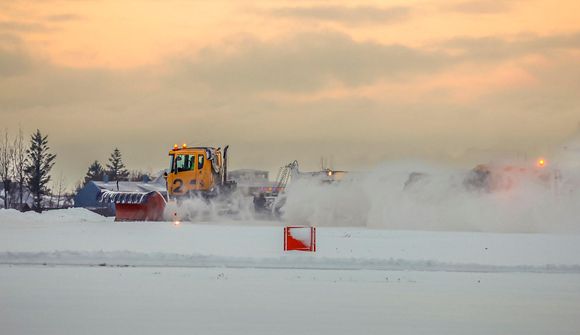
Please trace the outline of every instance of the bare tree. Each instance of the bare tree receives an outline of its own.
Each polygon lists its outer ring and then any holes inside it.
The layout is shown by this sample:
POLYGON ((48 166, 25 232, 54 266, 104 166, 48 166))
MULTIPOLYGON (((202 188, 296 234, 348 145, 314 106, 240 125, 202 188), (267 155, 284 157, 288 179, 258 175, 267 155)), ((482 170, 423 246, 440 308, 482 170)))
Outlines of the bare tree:
POLYGON ((12 182, 12 163, 11 165, 14 150, 9 140, 9 136, 7 130, 4 130, 3 134, 0 134, 0 178, 3 184, 4 196, 4 208, 9 208, 9 195, 10 189, 12 182))
POLYGON ((26 145, 24 141, 24 137, 22 129, 20 127, 18 134, 15 138, 13 147, 14 149, 12 162, 13 166, 13 170, 15 182, 18 188, 18 207, 21 208, 23 203, 23 199, 25 188, 26 182, 26 178, 25 169, 27 156, 26 153, 26 145))
POLYGON ((63 173, 61 173, 57 182, 56 188, 58 193, 57 194, 56 204, 56 208, 60 208, 60 205, 61 197, 64 196, 65 186, 66 181, 63 173))
POLYGON ((62 203, 63 208, 72 207, 74 203, 74 198, 75 194, 72 192, 68 192, 63 194, 63 205, 62 203))
POLYGON ((54 196, 54 189, 56 186, 56 182, 53 181, 51 186, 49 189, 49 195, 48 206, 47 208, 51 209, 55 208, 53 200, 54 196))

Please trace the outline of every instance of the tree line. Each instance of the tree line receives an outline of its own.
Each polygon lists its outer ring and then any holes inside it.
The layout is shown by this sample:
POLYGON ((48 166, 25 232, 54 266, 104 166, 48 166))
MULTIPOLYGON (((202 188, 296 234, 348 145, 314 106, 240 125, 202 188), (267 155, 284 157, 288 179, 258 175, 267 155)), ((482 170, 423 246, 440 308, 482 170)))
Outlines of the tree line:
POLYGON ((151 179, 151 174, 138 170, 129 171, 123 162, 121 151, 117 148, 115 148, 108 159, 108 163, 104 166, 97 160, 93 161, 90 165, 82 182, 77 183, 77 190, 83 187, 88 181, 142 181, 145 179, 151 179))
MULTIPOLYGON (((56 154, 51 153, 48 143, 48 135, 43 135, 41 131, 37 129, 30 137, 27 144, 20 128, 18 134, 11 139, 7 131, 0 133, 0 207, 7 208, 13 208, 24 211, 30 209, 40 212, 48 208, 59 208, 72 206, 72 199, 75 194, 67 193, 63 174, 56 182, 51 183, 52 178, 51 172, 56 160, 56 154)), ((108 163, 104 167, 96 160, 90 165, 84 179, 77 183, 75 193, 83 187, 88 181, 141 181, 146 178, 151 179, 150 174, 140 171, 128 171, 122 160, 122 155, 119 149, 115 148, 108 159, 108 163)))
MULTIPOLYGON (((55 163, 56 155, 50 152, 47 135, 43 135, 38 129, 31 136, 27 145, 21 128, 15 138, 11 140, 7 131, 1 134, 0 145, 0 179, 2 183, 2 200, 4 208, 14 208, 25 210, 28 206, 28 199, 32 196, 32 209, 40 213, 46 207, 46 203, 52 204, 54 195, 50 188, 51 176, 50 172, 55 163)), ((64 191, 64 183, 62 177, 56 186, 58 190, 57 206, 60 206, 60 201, 64 191)))

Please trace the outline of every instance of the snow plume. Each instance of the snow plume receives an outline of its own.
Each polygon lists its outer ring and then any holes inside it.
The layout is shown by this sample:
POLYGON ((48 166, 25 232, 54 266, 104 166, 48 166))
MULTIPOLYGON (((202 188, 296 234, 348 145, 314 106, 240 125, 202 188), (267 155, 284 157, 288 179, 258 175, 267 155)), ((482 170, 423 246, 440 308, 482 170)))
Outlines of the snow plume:
POLYGON ((558 161, 560 166, 570 169, 575 169, 580 172, 580 124, 579 122, 577 129, 564 144, 560 145, 553 153, 554 158, 558 161))
POLYGON ((226 221, 232 221, 229 219, 246 220, 253 218, 253 198, 243 195, 239 192, 234 192, 231 196, 225 197, 218 197, 211 199, 205 199, 201 197, 193 197, 188 199, 182 200, 178 203, 173 201, 168 202, 167 206, 165 207, 164 218, 169 221, 209 221, 213 222, 226 221))
POLYGON ((321 226, 364 226, 375 228, 414 230, 442 230, 498 232, 580 232, 580 190, 579 170, 545 168, 548 177, 542 179, 533 173, 513 174, 503 178, 495 190, 468 186, 465 182, 470 173, 469 169, 460 169, 417 162, 391 162, 368 172, 349 175, 344 181, 331 184, 316 183, 299 180, 290 185, 287 192, 288 198, 283 210, 286 223, 321 226))
POLYGON ((311 180, 295 180, 288 186, 287 200, 282 210, 285 221, 292 225, 333 226, 364 226, 368 220, 368 215, 371 209, 371 201, 370 194, 352 178, 341 183, 328 184, 324 184, 311 180))

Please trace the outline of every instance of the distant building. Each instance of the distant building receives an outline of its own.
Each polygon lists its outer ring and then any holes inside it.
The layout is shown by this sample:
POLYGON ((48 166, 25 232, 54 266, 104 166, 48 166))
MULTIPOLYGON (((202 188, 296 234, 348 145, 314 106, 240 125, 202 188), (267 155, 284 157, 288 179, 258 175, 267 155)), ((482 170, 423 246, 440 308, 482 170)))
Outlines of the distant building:
POLYGON ((254 194, 263 191, 267 190, 275 186, 275 182, 269 181, 269 173, 268 171, 249 169, 241 169, 237 170, 229 171, 228 178, 237 182, 237 188, 246 194, 254 194))
POLYGON ((109 182, 105 181, 89 181, 78 191, 74 198, 74 207, 81 207, 89 209, 104 215, 114 215, 115 211, 114 204, 104 204, 97 201, 97 197, 101 190, 117 191, 124 192, 146 192, 157 191, 166 197, 166 189, 165 180, 161 177, 150 182, 146 180, 140 182, 118 181, 120 182, 113 181, 109 182))
POLYGON ((269 175, 268 171, 249 169, 240 169, 238 170, 234 170, 229 172, 229 177, 233 180, 238 181, 236 182, 245 181, 264 180, 268 180, 269 175))

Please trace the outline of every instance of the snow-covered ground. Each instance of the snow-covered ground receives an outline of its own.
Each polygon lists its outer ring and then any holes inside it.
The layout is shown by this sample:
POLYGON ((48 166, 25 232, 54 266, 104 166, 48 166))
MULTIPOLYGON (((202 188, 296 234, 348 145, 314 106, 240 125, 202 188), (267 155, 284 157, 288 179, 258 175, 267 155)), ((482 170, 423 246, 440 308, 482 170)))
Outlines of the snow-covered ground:
POLYGON ((316 253, 283 252, 283 223, 271 221, 237 221, 205 223, 116 223, 80 208, 39 214, 0 210, 0 334, 128 334, 190 333, 201 334, 291 334, 349 333, 526 334, 578 334, 580 330, 580 234, 543 234, 384 230, 361 227, 318 227, 316 253))
POLYGON ((511 272, 551 272, 580 273, 580 234, 511 234, 456 232, 395 231, 375 229, 339 227, 318 227, 317 232, 317 253, 283 252, 283 223, 274 221, 233 221, 217 223, 182 223, 178 225, 168 222, 132 222, 118 223, 83 209, 72 209, 61 211, 50 211, 40 215, 36 213, 0 212, 0 264, 93 265, 103 264, 114 265, 198 267, 217 266, 267 268, 362 269, 511 272))
POLYGON ((580 276, 575 274, 420 272, 412 271, 371 271, 202 268, 146 268, 10 266, 0 266, 0 333, 8 334, 390 334, 578 334, 580 327, 580 276))

